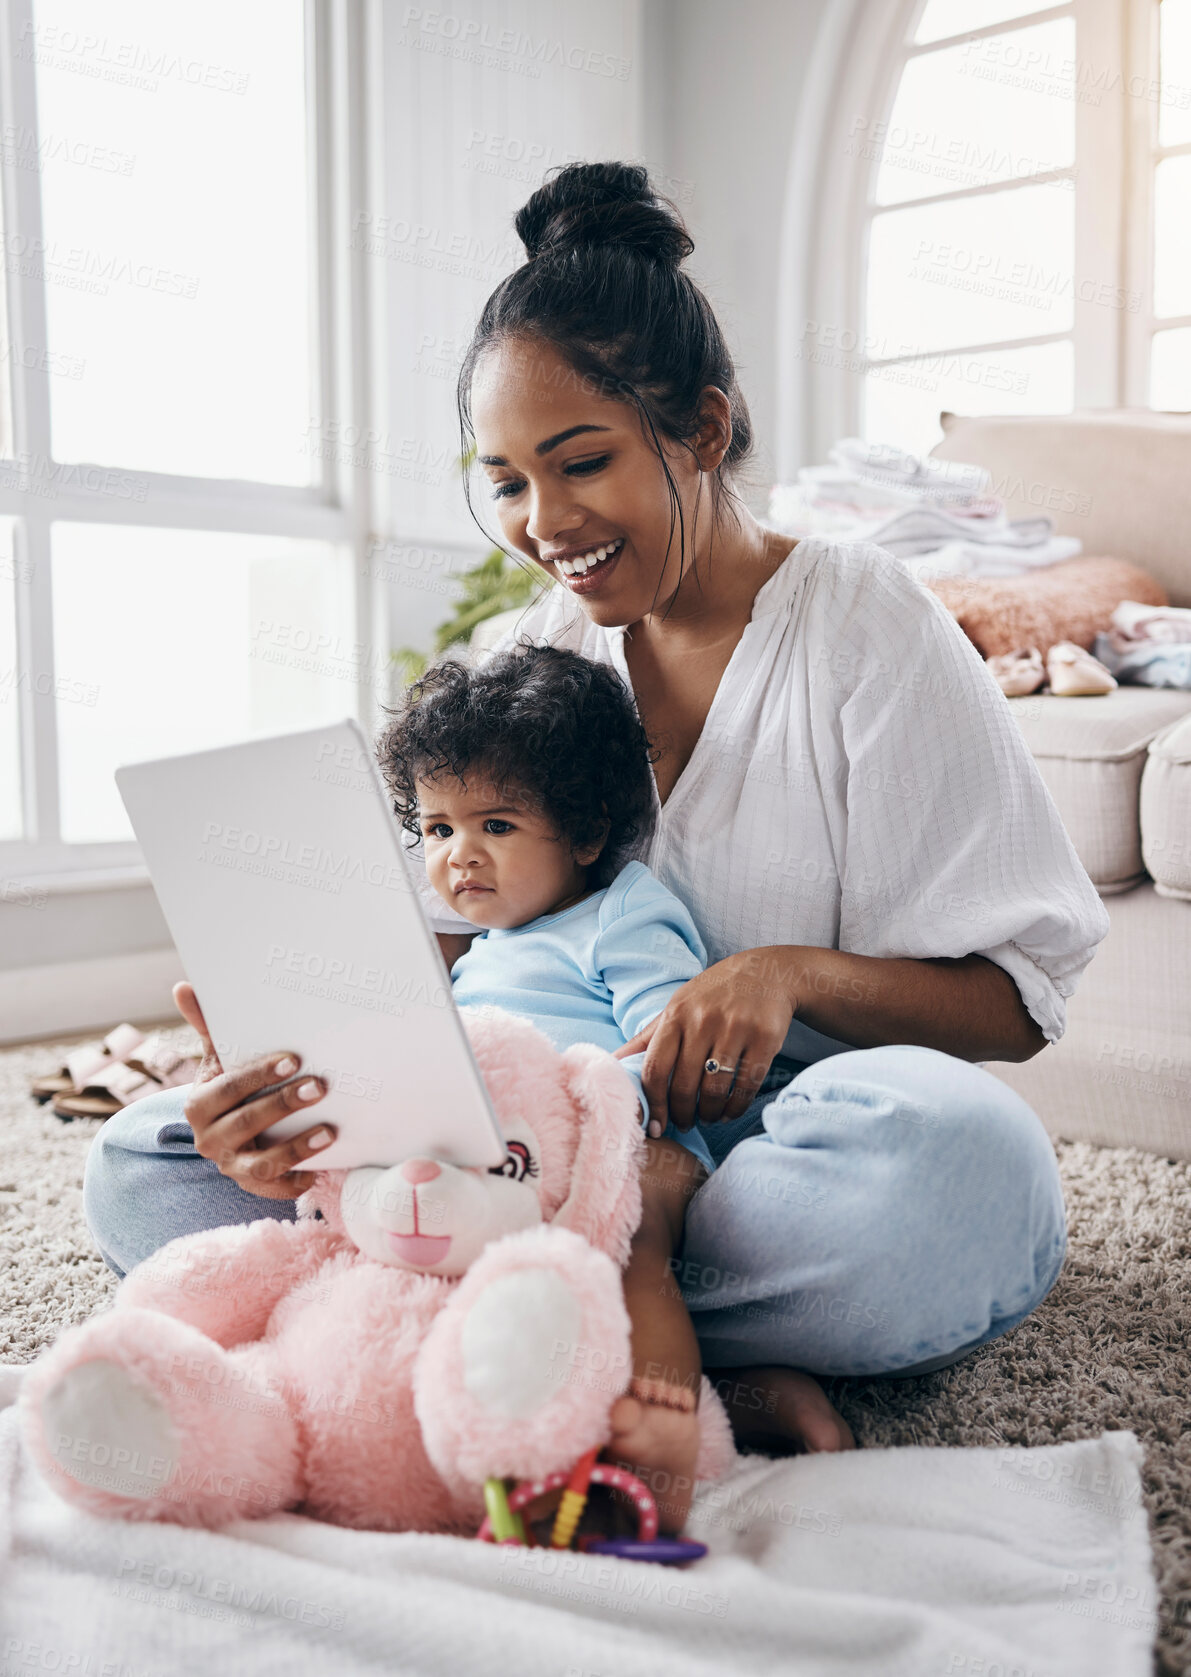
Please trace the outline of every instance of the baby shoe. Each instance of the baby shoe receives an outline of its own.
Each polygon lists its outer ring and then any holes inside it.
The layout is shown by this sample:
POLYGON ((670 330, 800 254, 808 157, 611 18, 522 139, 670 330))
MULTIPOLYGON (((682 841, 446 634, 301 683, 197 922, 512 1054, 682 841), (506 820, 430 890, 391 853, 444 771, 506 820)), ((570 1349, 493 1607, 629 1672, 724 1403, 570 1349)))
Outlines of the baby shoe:
POLYGON ((986 658, 987 666, 1005 696, 1022 696, 1036 691, 1047 677, 1040 651, 1035 647, 1026 647, 1007 654, 986 658))
POLYGON ((1051 693, 1061 696, 1100 695, 1113 691, 1119 685, 1109 669, 1088 651, 1074 643, 1065 640, 1052 646, 1047 656, 1047 671, 1051 693))

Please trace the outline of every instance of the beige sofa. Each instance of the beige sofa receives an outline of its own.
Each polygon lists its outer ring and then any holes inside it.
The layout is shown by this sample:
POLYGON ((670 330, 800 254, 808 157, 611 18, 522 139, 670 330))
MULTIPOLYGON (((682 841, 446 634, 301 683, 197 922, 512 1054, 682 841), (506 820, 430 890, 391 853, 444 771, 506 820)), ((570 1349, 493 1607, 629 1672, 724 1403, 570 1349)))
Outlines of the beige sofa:
MULTIPOLYGON (((1009 701, 1084 865, 1107 905, 1112 928, 1069 1003, 1066 1036, 1026 1064, 989 1066, 1034 1105, 1052 1134, 1101 1144, 1136 1146, 1174 1158, 1191 1158, 1191 691, 1123 687, 1104 697, 1062 699, 1045 694, 1009 701)), ((1060 533, 1080 536, 1087 554, 1111 554, 1132 560, 1160 579, 1175 605, 1191 606, 1191 416, 1110 410, 1047 418, 962 418, 946 414, 937 456, 988 467, 1012 517, 1047 512, 1060 533)))
MULTIPOLYGON (((1031 1102, 1053 1135, 1110 1145, 1131 1145, 1176 1158, 1191 1158, 1191 692, 1124 686, 1106 697, 1066 699, 1043 695, 1009 701, 1089 875, 1106 901, 1112 927, 1070 1002, 1066 1036, 1025 1065, 992 1064, 990 1068, 1031 1102)), ((1191 416, 1113 411, 1044 418, 944 418, 944 439, 934 453, 987 466, 1012 518, 1047 512, 1060 532, 1080 536, 1087 554, 1113 554, 1139 563, 1162 581, 1175 605, 1191 605, 1191 416)), ((514 611, 479 626, 472 642, 489 647, 519 614, 514 611)))

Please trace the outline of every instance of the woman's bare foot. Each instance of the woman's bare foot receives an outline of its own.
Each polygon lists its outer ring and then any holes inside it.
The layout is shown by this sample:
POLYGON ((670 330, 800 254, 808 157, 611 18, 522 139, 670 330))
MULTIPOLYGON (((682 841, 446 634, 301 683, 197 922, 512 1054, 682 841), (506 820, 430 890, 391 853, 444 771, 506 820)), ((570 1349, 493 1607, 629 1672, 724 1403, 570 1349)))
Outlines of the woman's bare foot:
POLYGON ((738 1448, 758 1450, 767 1455, 851 1450, 857 1448, 850 1428, 813 1376, 798 1370, 777 1365, 704 1371, 726 1407, 738 1448))

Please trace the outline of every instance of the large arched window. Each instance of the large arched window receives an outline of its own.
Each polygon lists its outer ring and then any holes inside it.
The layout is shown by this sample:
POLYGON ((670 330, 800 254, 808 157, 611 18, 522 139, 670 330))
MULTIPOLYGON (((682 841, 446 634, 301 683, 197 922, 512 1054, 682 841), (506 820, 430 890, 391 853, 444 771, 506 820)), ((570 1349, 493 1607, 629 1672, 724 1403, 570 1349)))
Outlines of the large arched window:
POLYGON ((1191 408, 1191 0, 1070 0, 1054 6, 1011 0, 858 0, 822 47, 817 84, 797 137, 787 241, 787 296, 796 300, 783 337, 788 402, 783 454, 790 465, 814 458, 844 432, 925 450, 938 439, 938 413, 1049 413, 1089 407, 1191 408))

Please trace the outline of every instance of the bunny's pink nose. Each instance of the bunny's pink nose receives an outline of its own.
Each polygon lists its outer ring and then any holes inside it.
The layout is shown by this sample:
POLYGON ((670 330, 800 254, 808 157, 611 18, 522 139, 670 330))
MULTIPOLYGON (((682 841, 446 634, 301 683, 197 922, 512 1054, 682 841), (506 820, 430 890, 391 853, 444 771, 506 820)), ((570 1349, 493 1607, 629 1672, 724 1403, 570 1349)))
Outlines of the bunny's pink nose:
POLYGON ((441 1167, 437 1162, 427 1159, 415 1159, 404 1162, 401 1167, 401 1174, 406 1181, 412 1184, 417 1184, 434 1180, 441 1174, 441 1167))

